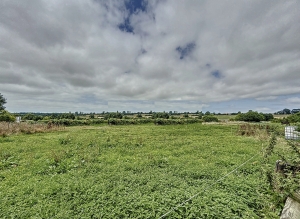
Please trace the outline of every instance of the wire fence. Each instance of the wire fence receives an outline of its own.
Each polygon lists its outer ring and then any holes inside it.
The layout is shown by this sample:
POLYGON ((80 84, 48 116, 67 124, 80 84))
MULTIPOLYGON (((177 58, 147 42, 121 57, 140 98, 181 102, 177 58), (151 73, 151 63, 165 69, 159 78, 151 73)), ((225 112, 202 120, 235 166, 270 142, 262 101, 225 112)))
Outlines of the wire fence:
POLYGON ((184 206, 186 203, 198 196, 202 193, 204 192, 219 182, 223 180, 231 174, 243 166, 259 154, 256 154, 250 158, 246 161, 238 166, 236 168, 229 172, 225 175, 220 178, 213 183, 207 186, 199 192, 176 206, 158 218, 160 219, 164 218, 171 213, 180 207, 184 206))

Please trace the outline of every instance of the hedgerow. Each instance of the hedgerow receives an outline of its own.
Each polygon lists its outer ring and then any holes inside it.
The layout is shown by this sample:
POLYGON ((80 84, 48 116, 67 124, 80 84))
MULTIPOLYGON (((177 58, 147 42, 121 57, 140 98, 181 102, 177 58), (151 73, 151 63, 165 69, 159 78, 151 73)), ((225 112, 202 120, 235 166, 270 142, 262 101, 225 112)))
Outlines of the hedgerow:
POLYGON ((171 125, 182 124, 186 124, 201 123, 201 120, 197 119, 164 119, 158 118, 160 119, 155 119, 154 122, 156 125, 171 125))
POLYGON ((108 119, 107 122, 110 125, 130 125, 145 124, 150 123, 153 121, 150 119, 120 119, 110 118, 112 119, 108 119))

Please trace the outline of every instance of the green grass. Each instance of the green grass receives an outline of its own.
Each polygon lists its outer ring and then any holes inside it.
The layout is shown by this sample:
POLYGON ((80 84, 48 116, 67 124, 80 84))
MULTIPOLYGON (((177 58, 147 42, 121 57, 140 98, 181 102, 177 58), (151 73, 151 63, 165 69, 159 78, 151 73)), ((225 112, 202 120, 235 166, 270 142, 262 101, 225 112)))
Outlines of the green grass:
POLYGON ((158 218, 193 195, 199 194, 183 206, 175 209, 166 218, 270 218, 279 213, 270 211, 272 205, 267 190, 267 186, 261 174, 260 167, 262 142, 255 138, 236 136, 235 126, 215 125, 208 126, 199 124, 159 126, 148 124, 129 126, 107 126, 71 127, 59 132, 12 136, 0 139, 0 218, 158 218), (217 180, 254 155, 254 159, 217 184, 212 185, 217 180))

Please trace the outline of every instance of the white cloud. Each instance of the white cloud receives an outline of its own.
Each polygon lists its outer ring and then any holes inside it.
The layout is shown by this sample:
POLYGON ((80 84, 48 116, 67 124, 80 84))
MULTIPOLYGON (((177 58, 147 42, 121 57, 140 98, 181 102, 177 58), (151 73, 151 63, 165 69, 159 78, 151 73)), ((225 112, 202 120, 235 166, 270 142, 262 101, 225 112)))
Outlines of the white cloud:
POLYGON ((271 112, 271 109, 267 107, 264 107, 260 108, 255 108, 255 111, 260 112, 267 113, 271 112))
MULTIPOLYGON (((55 109, 72 109, 75 105, 89 111, 93 108, 98 109, 92 102, 79 104, 75 102, 86 95, 93 95, 93 100, 118 101, 163 101, 162 107, 158 104, 152 107, 159 109, 177 107, 185 111, 199 108, 212 102, 251 98, 261 101, 267 101, 283 95, 299 95, 300 47, 298 37, 300 33, 300 18, 298 1, 227 1, 214 0, 210 1, 148 1, 147 11, 140 10, 130 15, 126 9, 123 1, 91 1, 40 1, 32 0, 27 2, 5 1, 0 9, 0 92, 6 95, 8 99, 7 107, 15 111, 25 111, 34 107, 37 102, 46 108, 38 107, 42 111, 47 111, 48 105, 42 100, 49 100, 55 109), (118 27, 127 18, 135 33, 121 31, 118 27), (175 100, 186 104, 184 108, 170 102, 175 100), (26 100, 20 105, 19 97, 26 100), (196 105, 188 101, 197 101, 196 105)), ((149 108, 146 102, 134 102, 124 107, 135 109, 149 108)), ((100 106, 114 109, 116 105, 104 104, 100 106)), ((291 98, 288 103, 299 103, 291 98)))
POLYGON ((289 98, 285 101, 288 103, 296 104, 300 104, 300 98, 298 97, 293 97, 289 98))
POLYGON ((274 100, 278 98, 275 96, 265 96, 267 97, 263 97, 255 98, 255 99, 260 101, 269 100, 274 100))

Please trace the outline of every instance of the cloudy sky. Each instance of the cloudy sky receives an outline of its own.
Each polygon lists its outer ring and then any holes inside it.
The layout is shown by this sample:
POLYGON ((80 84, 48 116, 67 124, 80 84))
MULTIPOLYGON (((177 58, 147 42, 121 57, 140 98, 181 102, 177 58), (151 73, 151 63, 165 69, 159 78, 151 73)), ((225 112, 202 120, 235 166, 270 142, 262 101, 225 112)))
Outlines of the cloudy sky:
POLYGON ((104 0, 0 0, 0 92, 7 100, 6 109, 12 112, 70 112, 134 111, 167 111, 174 110, 182 112, 207 111, 220 113, 254 110, 261 112, 273 112, 286 108, 300 108, 300 0, 253 0, 249 1, 237 0, 104 0))

